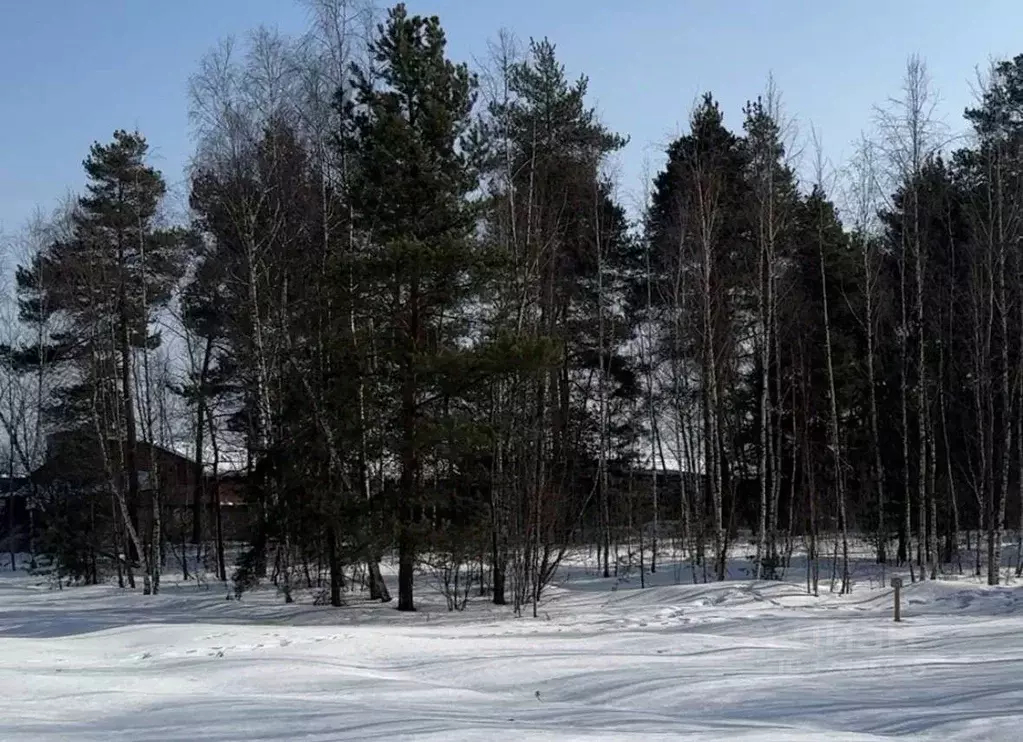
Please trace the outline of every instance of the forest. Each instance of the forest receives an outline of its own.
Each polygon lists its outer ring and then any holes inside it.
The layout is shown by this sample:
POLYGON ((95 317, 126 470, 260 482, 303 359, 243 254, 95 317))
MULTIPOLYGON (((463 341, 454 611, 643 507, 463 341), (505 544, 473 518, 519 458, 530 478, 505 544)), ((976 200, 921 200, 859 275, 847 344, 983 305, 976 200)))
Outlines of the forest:
POLYGON ((28 225, 12 248, 17 265, 0 341, 0 458, 31 492, 33 555, 69 584, 113 581, 158 593, 161 573, 202 563, 238 597, 259 585, 273 584, 287 603, 309 593, 337 607, 354 591, 391 602, 380 564, 397 565, 396 609, 412 612, 425 575, 442 586, 453 611, 476 595, 534 616, 568 549, 595 548, 603 575, 663 570, 668 548, 691 563, 693 580, 734 580, 737 559, 750 579, 779 579, 795 553, 805 555, 807 590, 816 594, 830 559, 840 593, 852 590, 851 551, 865 542, 876 562, 908 566, 914 582, 969 569, 992 585, 1004 580, 1005 550, 1017 577, 1023 568, 1023 55, 990 65, 955 137, 938 120, 925 60, 909 56, 900 89, 863 117, 869 124, 848 163, 828 162, 816 131, 799 131, 767 72, 741 111, 724 112, 710 92, 695 103, 685 131, 668 143, 638 205, 627 204, 611 163, 629 139, 599 119, 581 70, 565 70, 553 40, 495 35, 488 60, 451 60, 440 19, 410 14, 402 4, 380 14, 358 0, 309 0, 310 28, 297 38, 262 29, 209 51, 188 80, 194 150, 184 214, 167 207, 168 183, 153 164, 145 134, 121 129, 83 154, 87 188, 52 215, 28 225), (101 470, 88 487, 58 487, 37 481, 54 432, 84 431, 101 470), (136 461, 142 443, 178 452, 195 464, 193 507, 169 510, 136 461), (226 475, 241 477, 250 520, 244 540, 227 544, 209 502, 226 475))

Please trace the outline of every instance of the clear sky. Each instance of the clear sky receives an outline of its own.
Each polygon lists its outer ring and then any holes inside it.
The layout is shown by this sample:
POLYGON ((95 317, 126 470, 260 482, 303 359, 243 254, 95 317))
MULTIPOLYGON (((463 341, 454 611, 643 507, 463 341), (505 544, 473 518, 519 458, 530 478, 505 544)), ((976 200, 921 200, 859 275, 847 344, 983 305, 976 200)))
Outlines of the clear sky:
MULTIPOLYGON (((758 95, 771 71, 783 94, 787 110, 807 132, 811 121, 822 133, 826 154, 837 163, 851 150, 850 144, 870 122, 872 106, 897 93, 908 54, 922 54, 944 102, 940 110, 953 128, 961 127, 961 111, 969 102, 976 69, 993 57, 1023 53, 1023 4, 1018 0, 599 0, 409 0, 411 11, 438 14, 448 33, 451 57, 468 61, 486 54, 486 41, 504 26, 523 39, 547 35, 555 43, 571 77, 584 72, 590 77, 591 99, 608 125, 632 138, 618 165, 623 196, 628 201, 640 193, 645 159, 656 166, 664 143, 683 128, 693 101, 706 89, 721 101, 728 122, 739 127, 743 101, 758 95)), ((305 28, 305 10, 293 0, 0 0, 0 233, 15 234, 38 207, 49 212, 66 192, 83 187, 81 162, 93 140, 107 141, 116 128, 137 128, 149 138, 155 163, 179 191, 191 149, 185 83, 204 52, 226 35, 241 35, 261 23, 294 33, 305 28)))

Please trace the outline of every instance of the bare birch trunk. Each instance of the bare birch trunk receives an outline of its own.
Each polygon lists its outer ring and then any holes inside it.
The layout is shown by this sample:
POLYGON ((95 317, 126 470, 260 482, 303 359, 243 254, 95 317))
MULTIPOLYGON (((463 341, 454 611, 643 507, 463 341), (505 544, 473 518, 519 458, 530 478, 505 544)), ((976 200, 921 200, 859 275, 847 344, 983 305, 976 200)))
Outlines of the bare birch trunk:
POLYGON ((608 439, 607 373, 605 355, 606 329, 604 311, 604 274, 603 247, 600 226, 599 203, 599 194, 595 187, 594 196, 594 221, 597 263, 597 304, 598 326, 598 366, 599 370, 598 385, 599 444, 598 467, 599 504, 601 516, 602 532, 601 537, 604 556, 603 567, 603 577, 610 577, 609 567, 611 528, 607 467, 608 439))
POLYGON ((926 345, 924 318, 924 248, 921 235, 919 186, 916 182, 920 172, 921 164, 917 158, 914 163, 913 203, 916 300, 915 334, 917 341, 917 369, 916 390, 918 458, 917 495, 918 517, 917 562, 921 581, 927 578, 927 502, 928 498, 927 483, 927 388, 926 345))
POLYGON ((768 514, 768 475, 769 459, 768 454, 770 411, 770 373, 771 323, 770 316, 773 299, 771 290, 773 261, 770 250, 767 246, 768 240, 762 237, 764 244, 761 251, 760 262, 760 290, 758 294, 758 305, 760 332, 760 349, 761 377, 758 473, 760 496, 758 530, 754 578, 759 581, 763 576, 763 563, 767 540, 768 514))
POLYGON ((938 387, 943 441, 946 463, 946 474, 948 481, 948 491, 951 520, 950 532, 946 549, 946 558, 950 563, 954 558, 957 562, 961 573, 961 561, 959 555, 959 534, 960 528, 959 509, 955 476, 949 442, 947 415, 946 410, 944 376, 945 351, 942 345, 939 360, 939 375, 941 379, 938 387))
POLYGON ((220 450, 212 411, 208 409, 206 416, 209 428, 209 435, 212 451, 212 490, 210 494, 213 502, 214 511, 217 569, 218 577, 223 582, 227 581, 224 535, 221 492, 220 487, 220 450))
POLYGON ((867 360, 870 405, 871 445, 873 452, 873 471, 878 500, 878 542, 877 559, 879 564, 885 564, 887 560, 887 551, 888 533, 886 511, 885 486, 884 479, 885 475, 880 443, 875 364, 874 313, 873 302, 873 282, 868 245, 864 244, 863 252, 866 310, 867 360))
POLYGON ((841 595, 851 591, 848 557, 849 553, 846 506, 840 427, 838 415, 837 398, 834 370, 830 320, 823 235, 818 233, 819 254, 826 356, 829 390, 831 442, 835 467, 835 478, 842 551, 841 595))
POLYGON ((934 423, 930 407, 928 407, 927 420, 927 443, 929 451, 928 462, 928 503, 929 507, 927 537, 927 550, 931 573, 931 579, 936 580, 939 568, 939 563, 937 533, 938 521, 936 480, 937 482, 937 453, 935 440, 934 423))
MULTIPOLYGON (((659 505, 656 455, 660 440, 658 419, 655 409, 655 382, 653 349, 650 337, 650 325, 653 321, 652 278, 649 241, 645 241, 644 246, 646 297, 647 310, 645 319, 646 325, 643 330, 642 335, 644 353, 647 370, 647 410, 652 439, 651 465, 651 494, 653 513, 653 531, 651 544, 650 573, 655 575, 657 566, 659 526, 659 505)), ((641 522, 640 529, 644 528, 641 522)))
POLYGON ((704 449, 707 476, 713 505, 715 549, 715 578, 720 581, 725 580, 726 568, 725 540, 723 514, 722 467, 719 430, 720 416, 719 406, 713 294, 714 288, 714 243, 715 217, 709 194, 704 192, 705 186, 701 184, 696 188, 699 204, 700 232, 702 251, 703 336, 703 359, 704 437, 704 449))
POLYGON ((910 453, 908 407, 909 390, 908 375, 909 371, 908 348, 908 320, 906 306, 906 260, 903 254, 900 264, 900 298, 901 315, 900 334, 900 403, 902 442, 903 476, 903 492, 904 496, 902 534, 898 556, 900 564, 908 564, 912 583, 916 581, 916 575, 913 564, 912 525, 912 486, 910 478, 910 453))

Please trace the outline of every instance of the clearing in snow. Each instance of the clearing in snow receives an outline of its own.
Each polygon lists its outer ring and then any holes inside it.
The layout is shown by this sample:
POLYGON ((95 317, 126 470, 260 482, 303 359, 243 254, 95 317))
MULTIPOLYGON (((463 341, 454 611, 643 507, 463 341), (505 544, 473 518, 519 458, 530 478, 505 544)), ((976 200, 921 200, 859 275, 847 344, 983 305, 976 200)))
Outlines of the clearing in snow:
POLYGON ((736 742, 911 740, 1020 740, 1023 724, 1023 591, 1013 586, 989 588, 962 581, 907 584, 903 591, 903 624, 892 622, 891 590, 862 579, 853 595, 810 597, 799 582, 736 582, 675 586, 672 565, 665 564, 654 587, 594 577, 578 562, 540 607, 540 619, 517 618, 480 600, 461 613, 447 613, 440 598, 420 588, 420 612, 402 615, 389 606, 357 604, 341 609, 282 604, 270 589, 227 601, 220 585, 167 584, 161 596, 145 597, 108 587, 57 590, 24 572, 0 574, 0 739, 10 742, 148 740, 225 742, 239 740, 637 740, 726 740, 736 742))

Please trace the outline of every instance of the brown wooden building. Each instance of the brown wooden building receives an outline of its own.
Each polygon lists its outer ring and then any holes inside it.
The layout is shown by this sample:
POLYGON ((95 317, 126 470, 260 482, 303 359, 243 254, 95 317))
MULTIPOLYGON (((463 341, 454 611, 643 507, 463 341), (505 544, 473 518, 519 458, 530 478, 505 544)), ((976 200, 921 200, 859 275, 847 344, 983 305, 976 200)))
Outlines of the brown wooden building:
MULTIPOLYGON (((159 502, 164 538, 174 543, 183 543, 192 540, 197 498, 202 540, 214 540, 216 533, 216 500, 218 496, 224 540, 229 541, 245 538, 248 528, 248 509, 244 495, 244 482, 235 475, 217 477, 205 471, 199 472, 194 460, 168 449, 146 442, 135 444, 135 463, 139 485, 137 501, 128 504, 141 539, 145 542, 152 531, 154 502, 159 502)), ((52 434, 48 439, 46 462, 30 475, 27 485, 21 488, 21 495, 37 501, 29 506, 45 514, 47 506, 58 502, 66 508, 77 501, 94 508, 97 501, 107 510, 112 522, 116 521, 114 493, 119 489, 128 493, 127 443, 110 440, 101 445, 97 436, 77 431, 52 434)))

